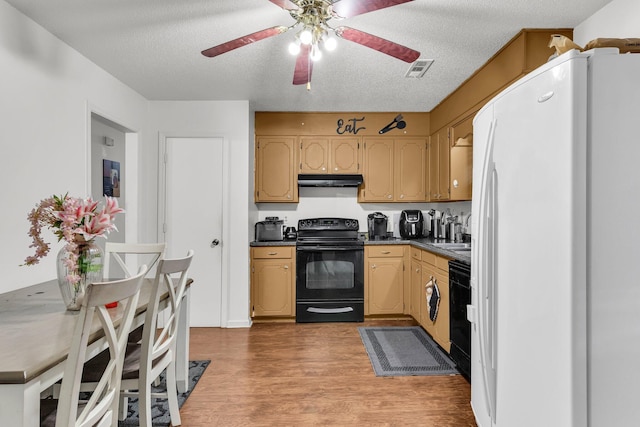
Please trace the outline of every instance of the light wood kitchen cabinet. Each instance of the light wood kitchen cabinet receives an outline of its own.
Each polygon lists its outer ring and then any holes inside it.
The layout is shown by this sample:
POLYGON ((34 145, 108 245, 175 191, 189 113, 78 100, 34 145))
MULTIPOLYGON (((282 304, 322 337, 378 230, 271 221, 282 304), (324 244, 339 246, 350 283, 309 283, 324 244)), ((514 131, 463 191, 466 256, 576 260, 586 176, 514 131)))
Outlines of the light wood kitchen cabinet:
POLYGON ((549 46, 549 41, 552 34, 561 34, 573 39, 573 30, 566 28, 556 28, 534 29, 527 28, 520 31, 491 58, 473 74, 436 106, 430 113, 430 126, 433 131, 449 126, 467 116, 470 111, 476 111, 495 95, 510 84, 548 61, 549 57, 555 52, 554 48, 549 46))
POLYGON ((364 138, 363 167, 363 175, 364 183, 360 186, 359 193, 359 201, 366 202, 392 202, 394 198, 394 144, 393 139, 383 138, 364 138))
POLYGON ((255 157, 255 202, 298 202, 297 170, 295 166, 297 162, 296 150, 297 146, 295 137, 272 137, 258 137, 256 142, 255 157))
POLYGON ((449 177, 450 165, 449 128, 446 127, 431 135, 429 145, 429 201, 446 201, 450 199, 449 177))
POLYGON ((412 258, 411 263, 411 309, 410 313, 413 318, 420 323, 421 313, 424 309, 421 307, 425 304, 423 299, 424 288, 422 284, 422 262, 418 259, 412 258))
POLYGON ((548 45, 551 34, 560 34, 572 38, 573 30, 565 28, 556 29, 523 29, 507 43, 489 60, 430 112, 430 126, 432 130, 429 154, 430 161, 429 190, 429 201, 451 200, 455 201, 471 200, 472 176, 472 121, 475 114, 486 102, 510 84, 546 62, 555 51, 548 45), (447 132, 451 132, 448 151, 433 152, 443 149, 439 142, 444 140, 447 132), (448 155, 450 159, 444 159, 448 155))
POLYGON ((405 245, 373 245, 365 247, 365 315, 404 314, 404 289, 405 281, 404 277, 405 245))
POLYGON ((472 178, 473 156, 473 120, 476 113, 475 111, 452 126, 450 133, 451 137, 450 146, 450 200, 455 201, 462 201, 471 200, 472 194, 472 178))
POLYGON ((449 352, 450 348, 449 325, 450 325, 449 312, 449 282, 448 263, 449 259, 435 254, 428 251, 422 251, 422 279, 421 299, 425 301, 421 305, 420 323, 432 337, 445 351, 449 352), (437 314, 435 321, 431 320, 429 314, 429 308, 426 301, 426 288, 433 283, 437 285, 440 295, 440 299, 437 314))
POLYGON ((360 138, 349 138, 343 137, 339 138, 321 137, 301 137, 300 142, 300 156, 299 173, 308 174, 352 174, 359 173, 360 165, 360 138))
POLYGON ((394 189, 394 201, 403 202, 411 202, 415 201, 422 202, 426 201, 427 167, 427 158, 426 154, 427 146, 427 138, 412 138, 410 139, 397 139, 394 141, 395 147, 394 154, 395 158, 394 189))
POLYGON ((364 182, 359 191, 359 202, 409 202, 426 200, 426 179, 427 163, 426 158, 427 138, 366 138, 362 141, 364 146, 363 163, 363 174, 364 182))
POLYGON ((251 247, 251 295, 252 317, 295 317, 295 247, 270 246, 268 247, 251 247))

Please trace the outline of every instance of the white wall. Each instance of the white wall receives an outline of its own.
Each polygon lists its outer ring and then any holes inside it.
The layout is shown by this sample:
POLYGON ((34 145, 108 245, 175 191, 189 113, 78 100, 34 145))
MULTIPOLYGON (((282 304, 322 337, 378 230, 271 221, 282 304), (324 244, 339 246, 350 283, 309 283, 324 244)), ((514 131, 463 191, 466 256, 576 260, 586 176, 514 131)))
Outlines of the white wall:
POLYGON ((593 39, 600 38, 636 38, 640 37, 640 2, 637 0, 613 0, 597 12, 580 24, 574 28, 574 40, 578 45, 583 46, 593 39))
POLYGON ((148 103, 144 98, 85 58, 2 0, 0 0, 0 129, 0 142, 3 149, 3 163, 0 169, 2 210, 0 225, 0 269, 3 273, 0 292, 12 290, 55 278, 55 255, 60 247, 51 233, 45 231, 46 240, 52 243, 52 251, 39 265, 27 267, 19 266, 32 251, 29 245, 27 213, 41 200, 54 194, 65 194, 82 197, 90 195, 89 146, 90 110, 94 109, 131 129, 144 132, 148 103))
MULTIPOLYGON (((249 150, 250 144, 250 114, 248 101, 159 101, 150 103, 150 127, 158 131, 144 140, 146 157, 144 162, 149 173, 146 180, 147 201, 149 208, 156 206, 158 163, 159 132, 166 135, 179 136, 218 136, 226 138, 229 142, 230 172, 230 192, 229 222, 222 225, 231 231, 231 242, 222 242, 229 255, 229 282, 228 319, 222 319, 222 325, 228 327, 248 326, 250 322, 249 311, 249 237, 247 225, 249 220, 248 200, 252 200, 252 194, 249 189, 250 161, 253 152, 249 150)), ((150 217, 145 230, 149 239, 155 239, 157 234, 157 217, 152 221, 150 217)), ((194 200, 197 200, 198 193, 207 189, 197 185, 192 188, 194 200)))

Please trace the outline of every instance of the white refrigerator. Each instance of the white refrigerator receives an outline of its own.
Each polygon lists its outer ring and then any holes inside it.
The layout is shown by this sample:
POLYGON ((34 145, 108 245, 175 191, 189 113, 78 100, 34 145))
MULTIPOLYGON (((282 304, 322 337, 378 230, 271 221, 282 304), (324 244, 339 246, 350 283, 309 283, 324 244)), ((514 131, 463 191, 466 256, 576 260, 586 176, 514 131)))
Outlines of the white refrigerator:
POLYGON ((617 49, 604 48, 581 53, 574 50, 553 59, 505 89, 480 110, 474 120, 472 227, 472 301, 466 311, 472 326, 471 404, 479 427, 583 427, 640 426, 640 54, 618 54, 617 49))

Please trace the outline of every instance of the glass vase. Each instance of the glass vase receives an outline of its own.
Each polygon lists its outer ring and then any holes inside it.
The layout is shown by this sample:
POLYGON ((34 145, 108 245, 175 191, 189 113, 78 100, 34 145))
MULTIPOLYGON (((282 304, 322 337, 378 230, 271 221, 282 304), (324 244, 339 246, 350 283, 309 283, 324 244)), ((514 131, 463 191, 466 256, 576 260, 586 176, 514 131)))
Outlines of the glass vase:
POLYGON ((77 260, 72 267, 68 261, 70 255, 66 245, 59 251, 57 258, 57 275, 60 291, 67 310, 77 311, 81 308, 87 285, 93 282, 99 282, 103 280, 103 270, 104 254, 102 249, 92 240, 86 241, 80 236, 76 239, 77 249, 77 260))

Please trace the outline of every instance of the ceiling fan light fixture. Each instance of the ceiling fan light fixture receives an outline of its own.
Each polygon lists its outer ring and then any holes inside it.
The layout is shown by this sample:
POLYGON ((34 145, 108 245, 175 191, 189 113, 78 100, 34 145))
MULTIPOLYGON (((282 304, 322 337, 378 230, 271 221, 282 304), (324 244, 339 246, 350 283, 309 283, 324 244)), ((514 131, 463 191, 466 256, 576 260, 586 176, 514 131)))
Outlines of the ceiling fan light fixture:
POLYGON ((312 31, 308 28, 304 28, 299 34, 299 38, 300 42, 307 45, 311 44, 313 37, 312 31))
MULTIPOLYGON (((411 64, 419 58, 420 52, 399 44, 347 26, 331 27, 328 23, 331 19, 339 20, 414 1, 415 0, 268 0, 288 12, 295 22, 289 26, 276 26, 262 30, 237 38, 201 51, 202 55, 212 58, 233 50, 295 29, 295 40, 287 47, 290 53, 297 56, 294 72, 293 85, 306 84, 309 91, 313 61, 319 60, 322 55, 322 50, 331 51, 337 47, 336 38, 328 36, 331 31, 335 36, 358 44, 411 64)), ((407 73, 407 77, 421 77, 431 63, 421 64, 416 62, 407 73)))
POLYGON ((335 37, 328 37, 323 39, 323 43, 324 47, 327 51, 333 51, 336 49, 337 45, 337 41, 335 37))
POLYGON ((288 47, 288 50, 290 54, 295 56, 299 54, 301 49, 300 46, 300 44, 295 42, 291 42, 288 47))
POLYGON ((320 60, 322 57, 322 52, 318 47, 317 45, 314 45, 312 48, 310 55, 310 59, 315 62, 320 60))

